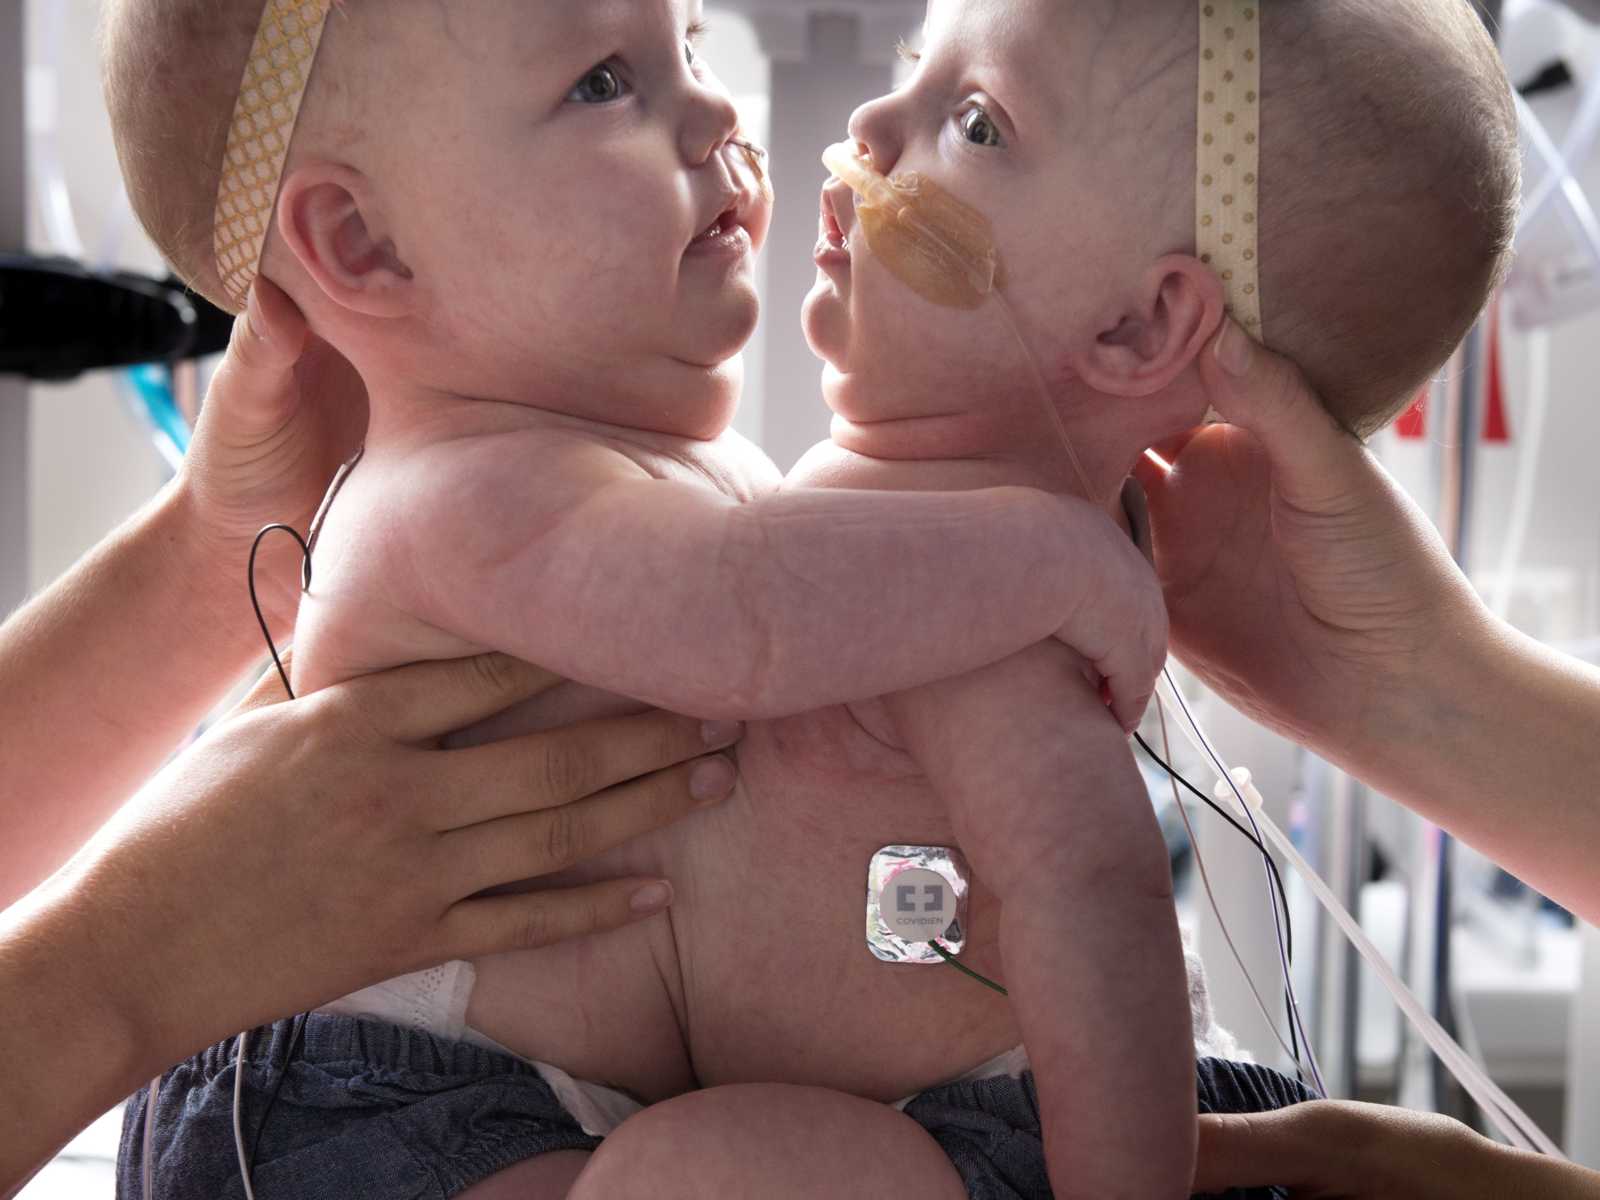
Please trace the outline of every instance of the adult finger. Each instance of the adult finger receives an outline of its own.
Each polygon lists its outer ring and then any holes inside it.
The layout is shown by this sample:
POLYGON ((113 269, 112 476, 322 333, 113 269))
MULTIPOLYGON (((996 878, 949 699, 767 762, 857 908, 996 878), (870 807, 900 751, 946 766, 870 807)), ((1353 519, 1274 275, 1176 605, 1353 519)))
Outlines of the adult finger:
POLYGON ((478 898, 460 901, 444 914, 439 929, 441 943, 433 952, 446 958, 474 958, 517 950, 540 948, 572 938, 616 929, 656 914, 671 904, 672 888, 666 881, 646 878, 629 878, 552 891, 478 898))
POLYGON ((1231 320, 1225 324, 1211 348, 1199 358, 1202 382, 1213 405, 1232 424, 1247 430, 1259 440, 1268 457, 1280 496, 1293 507, 1317 513, 1335 506, 1365 483, 1370 472, 1361 443, 1336 423, 1294 363, 1259 346, 1231 320))
POLYGON ((1236 1188, 1300 1185, 1308 1182, 1308 1155, 1306 1142, 1293 1134, 1293 1124, 1300 1115, 1297 1106, 1273 1112, 1248 1114, 1202 1115, 1199 1119, 1199 1150, 1193 1190, 1198 1193, 1220 1193, 1236 1188))
POLYGON ((247 419, 259 427, 258 432, 273 432, 300 403, 300 388, 293 369, 303 354, 310 333, 307 322, 292 300, 280 289, 262 277, 251 287, 245 311, 236 318, 225 358, 218 371, 218 379, 207 401, 227 405, 234 420, 247 419))
POLYGON ((339 685, 340 702, 352 705, 384 736, 405 744, 444 736, 557 686, 561 678, 543 669, 496 652, 466 659, 422 663, 361 677, 339 685))
POLYGON ((459 829, 502 818, 564 805, 614 786, 731 746, 742 735, 743 727, 737 722, 706 722, 665 713, 655 712, 626 717, 601 719, 450 753, 437 761, 438 785, 451 803, 439 815, 437 829, 459 829))
POLYGON ((677 821, 692 812, 727 799, 737 780, 737 771, 730 759, 715 755, 618 786, 584 800, 541 811, 510 816, 445 834, 439 846, 443 855, 464 859, 463 876, 474 891, 559 871, 594 858, 637 837, 677 821))

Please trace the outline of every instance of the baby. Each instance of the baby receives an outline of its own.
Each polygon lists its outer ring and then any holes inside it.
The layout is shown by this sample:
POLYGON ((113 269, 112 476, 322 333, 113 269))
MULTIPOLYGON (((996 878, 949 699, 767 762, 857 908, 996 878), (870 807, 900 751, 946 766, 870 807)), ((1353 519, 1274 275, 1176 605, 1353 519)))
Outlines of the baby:
MULTIPOLYGON (((837 431, 783 486, 760 454, 725 431, 754 314, 746 249, 762 240, 766 208, 730 145, 734 117, 687 46, 688 5, 393 1, 332 20, 264 265, 367 378, 374 405, 368 453, 331 510, 297 640, 300 691, 392 663, 498 648, 553 666, 586 685, 465 735, 481 741, 630 706, 596 688, 710 717, 758 718, 740 747, 741 788, 727 804, 542 885, 659 873, 679 884, 671 913, 609 937, 452 968, 348 1000, 307 1028, 302 1050, 279 1032, 250 1058, 252 1094, 287 1078, 273 1122, 315 1109, 326 1137, 267 1135, 256 1181, 299 1194, 408 1194, 417 1179, 471 1195, 980 1194, 1018 1156, 1030 1189, 1045 1187, 1040 1118, 1059 1195, 1182 1195, 1192 1152, 1192 1061, 1170 883, 1126 747, 1068 645, 1142 699, 1141 615, 1129 648, 1084 600, 1084 567, 1105 571, 1114 606, 1140 594, 1111 525, 1017 485, 1063 492, 1077 485, 1015 341, 991 308, 960 314, 918 302, 865 249, 844 191, 828 191, 822 280, 807 313, 837 431), (1011 986, 1013 1006, 953 971, 880 965, 860 946, 865 865, 879 846, 961 846, 975 869, 963 962, 1011 986), (660 1104, 628 1120, 591 1162, 577 1155, 628 1112, 629 1099, 586 1078, 660 1104), (348 1013, 404 1016, 453 1045, 347 1020, 348 1013), (998 1130, 1006 1150, 960 1150, 956 1127, 998 1130), (1012 1050, 1025 1041, 1035 1075, 1014 1055, 957 1088, 939 1086, 1012 1050), (920 1093, 903 1116, 878 1103, 920 1093)), ((919 169, 992 219, 1009 296, 1085 471, 1090 499, 1110 510, 1136 454, 1203 415, 1192 362, 1222 320, 1222 285, 1193 252, 1194 6, 936 0, 924 62, 909 88, 861 111, 854 132, 882 171, 919 169)), ((1356 428, 1421 381, 1458 339, 1500 267, 1516 166, 1494 54, 1463 7, 1282 4, 1268 11, 1267 125, 1262 232, 1269 340, 1298 355, 1356 428), (1393 66, 1421 55, 1433 66, 1421 93, 1393 66), (1382 275, 1397 242, 1417 249, 1402 280, 1382 275), (1351 273, 1305 287, 1309 266, 1351 273)), ((260 6, 123 1, 111 24, 111 93, 123 158, 145 221, 198 283, 211 286, 209 208, 221 143, 129 91, 171 54, 154 91, 227 114, 234 87, 195 48, 249 44, 260 6)), ((174 1072, 157 1141, 174 1159, 228 1165, 213 1101, 231 1080, 225 1047, 174 1072)))

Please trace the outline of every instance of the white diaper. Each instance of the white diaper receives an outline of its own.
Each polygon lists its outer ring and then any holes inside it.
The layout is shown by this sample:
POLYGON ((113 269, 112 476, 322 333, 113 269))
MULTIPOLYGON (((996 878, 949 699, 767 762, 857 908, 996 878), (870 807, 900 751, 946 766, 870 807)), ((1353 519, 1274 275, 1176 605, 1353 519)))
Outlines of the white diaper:
MULTIPOLYGON (((575 1120, 592 1136, 606 1136, 645 1106, 621 1091, 577 1079, 558 1067, 522 1057, 465 1024, 467 1007, 475 981, 475 970, 469 962, 457 961, 389 980, 336 1000, 318 1011, 335 1015, 376 1020, 422 1032, 443 1040, 462 1041, 516 1058, 534 1067, 575 1120)), ((1197 1056, 1248 1061, 1231 1034, 1217 1024, 1209 996, 1204 965, 1195 951, 1190 930, 1182 930, 1194 1036, 1197 1056)), ((947 1082, 962 1083, 1006 1076, 1019 1079, 1030 1067, 1027 1053, 1021 1045, 947 1082)), ((901 1110, 916 1097, 910 1096, 893 1105, 901 1110)))
POLYGON ((397 977, 341 998, 317 1011, 344 1017, 375 1020, 421 1032, 446 1041, 462 1041, 521 1060, 535 1068, 571 1116, 592 1136, 606 1136, 644 1106, 616 1089, 576 1079, 556 1066, 524 1058, 465 1024, 467 1007, 475 982, 475 968, 467 961, 455 961, 427 970, 397 977))

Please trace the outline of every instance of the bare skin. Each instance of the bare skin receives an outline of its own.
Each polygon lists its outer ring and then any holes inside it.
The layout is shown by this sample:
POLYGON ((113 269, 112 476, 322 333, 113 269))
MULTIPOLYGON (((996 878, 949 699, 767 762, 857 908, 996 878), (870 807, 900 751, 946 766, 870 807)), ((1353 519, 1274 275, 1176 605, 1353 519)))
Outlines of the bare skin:
MULTIPOLYGON (((243 561, 253 531, 276 514, 310 518, 340 443, 336 430, 365 420, 365 395, 326 353, 304 356, 305 322, 279 292, 263 284, 209 396, 189 467, 170 492, 0 630, 0 671, 9 682, 7 747, 17 752, 30 730, 46 731, 7 773, 3 822, 7 889, 25 892, 120 807, 116 819, 52 879, 0 913, 0 1062, 13 1085, 0 1089, 0 1195, 8 1195, 79 1129, 159 1071, 220 1037, 435 959, 514 948, 640 920, 671 897, 637 910, 632 899, 652 878, 615 878, 527 897, 468 901, 480 888, 558 869, 728 794, 735 772, 719 751, 741 732, 659 712, 554 732, 466 755, 437 752, 437 735, 553 687, 553 676, 499 656, 392 672, 288 706, 274 674, 239 711, 126 803, 119 791, 160 752, 176 721, 227 685, 246 657, 234 637, 243 561), (108 725, 121 732, 75 758, 62 752, 108 725), (388 885, 395 878, 432 880, 431 894, 388 885), (141 658, 153 647, 173 649, 173 660, 141 658), (183 623, 189 608, 217 619, 183 623)), ((269 557, 262 577, 275 629, 297 589, 298 563, 269 557)))
POLYGON ((1492 616, 1455 565, 1432 526, 1359 443, 1333 426, 1294 366, 1231 332, 1201 361, 1209 394, 1231 422, 1168 445, 1178 467, 1171 475, 1140 467, 1150 500, 1157 557, 1173 615, 1176 649, 1184 660, 1231 702, 1402 802, 1589 920, 1600 920, 1600 890, 1590 852, 1600 841, 1600 811, 1591 782, 1600 770, 1600 670, 1544 648, 1492 616))
MULTIPOLYGON (((467 1023, 518 1053, 659 1102, 697 1087, 775 1081, 885 1102, 916 1093, 1027 1041, 1037 1046, 1061 1194, 1180 1195, 1192 1172, 1193 1070, 1185 981, 1166 868, 1141 784, 1094 684, 1109 675, 1120 718, 1154 673, 1164 618, 1139 600, 1145 564, 1107 514, 1152 421, 1165 433, 1192 423, 1197 394, 1189 382, 1086 447, 1094 503, 1072 498, 1036 397, 1022 413, 1012 398, 1026 371, 1007 343, 956 364, 961 411, 916 411, 917 380, 872 392, 877 414, 844 384, 830 392, 843 432, 783 485, 758 451, 727 433, 723 394, 683 379, 653 408, 603 374, 572 391, 531 384, 487 400, 419 380, 414 347, 389 359, 377 349, 440 305, 426 251, 398 266, 413 238, 379 242, 374 204, 368 253, 351 252, 347 205, 326 209, 346 224, 322 229, 321 188, 342 187, 359 210, 365 185, 308 159, 285 187, 279 257, 319 322, 346 330, 374 400, 367 455, 330 514, 299 633, 297 680, 306 692, 399 661, 493 647, 553 666, 581 682, 462 736, 465 744, 652 702, 706 715, 759 716, 741 745, 741 786, 728 808, 536 884, 555 887, 660 866, 680 882, 671 919, 537 953, 479 961, 467 1023), (859 943, 861 872, 874 849, 896 841, 985 846, 982 829, 1014 793, 1013 839, 989 839, 972 904, 969 964, 1004 981, 1008 938, 1020 995, 1015 1009, 953 972, 883 969, 859 943), (1029 680, 1011 701, 1107 772, 1044 756, 1022 789, 982 738, 960 738, 977 760, 932 752, 1019 680, 1029 680), (948 677, 963 685, 920 700, 836 702, 917 688, 948 677), (903 1012, 917 1036, 887 1041, 871 1012, 903 1012), (942 419, 945 442, 909 448, 902 433, 942 419), (1109 973, 1091 967, 1129 941, 1150 948, 1109 973), (1112 1084, 1132 1119, 1083 1098, 1112 1084), (1128 1139, 1159 1124, 1156 1155, 1128 1139), (1080 833, 1092 854, 1047 850, 1080 833), (749 963, 777 955, 782 969, 752 974, 749 963), (383 321, 356 326, 361 307, 381 309, 383 321), (1069 995, 1075 1021, 1057 1019, 1060 997, 1069 995)), ((758 202, 726 192, 731 115, 710 85, 681 67, 652 94, 674 170, 733 210, 758 245, 766 220, 758 202)), ((1129 371, 1139 388, 1180 380, 1222 306, 1200 263, 1174 260, 1138 278, 1161 297, 1145 358, 1116 353, 1098 377, 1129 371)), ((667 242, 684 262, 676 287, 712 313, 740 293, 742 274, 694 291, 699 251, 681 248, 717 209, 686 213, 667 242)), ((403 193, 381 211, 393 229, 405 226, 403 193)), ((916 1169, 947 1178, 950 1165, 933 1152, 916 1169)), ((584 155, 561 159, 581 171, 597 159, 591 134, 584 155)), ((509 371, 489 353, 473 372, 509 371)), ((641 189, 659 186, 619 157, 641 189)), ((963 55, 982 22, 962 26, 963 55)), ((1061 283, 1039 272, 1022 290, 1061 283)), ((660 247, 639 250, 646 275, 660 247)))
MULTIPOLYGON (((1600 764, 1593 732, 1600 720, 1600 671, 1553 653, 1493 618, 1450 559, 1433 528, 1359 443, 1333 426, 1297 369, 1229 327, 1202 363, 1208 393, 1232 424, 1183 437, 1164 448, 1178 468, 1171 474, 1142 466, 1178 649, 1188 664, 1240 707, 1401 800, 1593 922, 1600 918, 1600 891, 1590 859, 1600 839, 1600 813, 1591 784, 1600 764)), ((1198 1191, 1272 1183, 1294 1185, 1296 1197, 1600 1197, 1600 1174, 1491 1144, 1455 1122, 1399 1109, 1316 1104, 1265 1116, 1202 1118, 1198 1191)))
POLYGON ((1287 1186, 1295 1200, 1373 1200, 1400 1196, 1420 1200, 1590 1200, 1600 1197, 1600 1173, 1491 1142, 1458 1122, 1433 1114, 1421 1114, 1384 1106, 1324 1101, 1255 1116, 1202 1116, 1197 1191, 1220 1192, 1232 1187, 1287 1186))

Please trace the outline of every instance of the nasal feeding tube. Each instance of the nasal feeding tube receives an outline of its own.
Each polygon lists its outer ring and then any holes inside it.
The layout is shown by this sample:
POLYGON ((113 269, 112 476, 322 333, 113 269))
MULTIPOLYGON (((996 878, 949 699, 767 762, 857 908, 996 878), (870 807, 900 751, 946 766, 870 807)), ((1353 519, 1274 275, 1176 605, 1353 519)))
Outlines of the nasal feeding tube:
POLYGON ((981 213, 948 193, 917 171, 885 176, 848 141, 830 146, 823 154, 823 164, 861 198, 856 213, 869 247, 892 275, 926 301, 941 307, 975 310, 990 299, 994 300, 1030 371, 1035 388, 1072 465, 1086 500, 1097 504, 1102 498, 1097 496, 1052 399, 1050 389, 1003 292, 1004 275, 990 221, 981 213))

